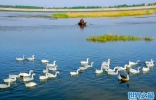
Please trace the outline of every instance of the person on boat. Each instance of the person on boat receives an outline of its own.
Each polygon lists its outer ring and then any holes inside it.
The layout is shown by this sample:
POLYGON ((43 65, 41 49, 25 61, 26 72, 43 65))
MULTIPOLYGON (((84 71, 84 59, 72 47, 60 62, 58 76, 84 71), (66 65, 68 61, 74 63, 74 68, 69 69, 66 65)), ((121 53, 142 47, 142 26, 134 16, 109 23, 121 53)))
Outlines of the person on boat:
POLYGON ((82 19, 80 19, 80 23, 84 23, 84 20, 82 19))

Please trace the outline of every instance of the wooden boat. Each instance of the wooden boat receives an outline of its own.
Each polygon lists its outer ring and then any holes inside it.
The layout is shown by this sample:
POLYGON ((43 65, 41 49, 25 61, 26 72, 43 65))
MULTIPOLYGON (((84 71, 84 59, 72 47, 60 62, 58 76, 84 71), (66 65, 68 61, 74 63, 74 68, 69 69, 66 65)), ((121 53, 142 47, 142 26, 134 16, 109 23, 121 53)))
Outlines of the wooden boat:
POLYGON ((87 23, 88 22, 84 22, 82 23, 78 22, 78 25, 84 25, 84 27, 87 23))

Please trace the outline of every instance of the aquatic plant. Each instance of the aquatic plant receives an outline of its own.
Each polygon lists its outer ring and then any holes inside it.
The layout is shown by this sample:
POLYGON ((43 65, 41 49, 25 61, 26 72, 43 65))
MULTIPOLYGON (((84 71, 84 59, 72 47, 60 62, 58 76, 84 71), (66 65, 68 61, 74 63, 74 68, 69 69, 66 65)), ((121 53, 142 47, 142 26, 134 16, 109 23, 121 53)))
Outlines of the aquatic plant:
POLYGON ((150 41, 154 40, 154 39, 147 36, 143 39, 146 41, 150 41))
POLYGON ((66 14, 61 13, 59 14, 52 14, 52 17, 57 18, 68 18, 68 15, 66 14))
POLYGON ((98 42, 104 42, 119 41, 137 41, 141 40, 150 41, 154 40, 154 39, 147 36, 144 38, 143 38, 136 36, 128 36, 124 35, 110 34, 106 34, 98 36, 93 36, 86 38, 87 41, 98 42))

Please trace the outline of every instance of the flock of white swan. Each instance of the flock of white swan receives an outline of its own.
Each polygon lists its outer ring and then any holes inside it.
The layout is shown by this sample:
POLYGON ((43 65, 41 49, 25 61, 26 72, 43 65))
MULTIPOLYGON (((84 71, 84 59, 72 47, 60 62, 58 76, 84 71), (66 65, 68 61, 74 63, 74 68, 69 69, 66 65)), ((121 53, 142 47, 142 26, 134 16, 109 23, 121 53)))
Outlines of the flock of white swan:
MULTIPOLYGON (((123 67, 117 66, 112 69, 110 68, 110 64, 111 60, 109 58, 108 61, 104 61, 101 66, 101 69, 99 70, 96 69, 95 72, 96 74, 100 74, 103 73, 104 69, 109 75, 118 75, 118 79, 121 81, 129 81, 130 77, 129 79, 129 74, 128 72, 127 76, 122 75, 117 72, 122 71, 128 69, 129 69, 129 72, 133 74, 137 74, 140 73, 140 68, 142 67, 138 67, 138 69, 137 70, 132 68, 132 66, 137 65, 140 60, 136 61, 138 62, 133 62, 129 61, 129 64, 127 64, 123 67)), ((0 89, 8 88, 10 87, 10 83, 16 81, 16 78, 21 77, 22 77, 26 87, 32 87, 38 85, 34 82, 33 82, 35 73, 33 73, 33 70, 30 70, 29 73, 21 73, 21 72, 17 75, 10 75, 9 73, 9 78, 5 79, 3 79, 5 83, 9 83, 7 84, 0 84, 0 89)), ((43 73, 46 75, 40 76, 39 77, 40 80, 45 80, 49 78, 56 78, 59 73, 59 71, 57 71, 57 67, 58 68, 56 64, 56 61, 55 61, 51 64, 50 65, 48 60, 41 60, 42 63, 46 63, 46 69, 43 69, 43 73), (49 73, 49 70, 56 71, 55 74, 49 73)), ((80 67, 74 72, 70 71, 70 75, 72 76, 74 75, 78 75, 79 73, 79 71, 81 71, 85 70, 89 68, 93 68, 93 66, 94 62, 91 62, 90 66, 89 63, 89 59, 88 57, 86 61, 82 61, 79 63, 83 66, 81 67, 80 67)), ((152 58, 151 61, 145 61, 146 67, 143 67, 142 70, 143 72, 147 72, 151 69, 149 68, 154 66, 154 61, 152 58)), ((35 59, 33 54, 32 57, 25 58, 25 55, 23 55, 23 58, 16 58, 16 61, 24 61, 26 59, 29 61, 33 61, 35 59)))

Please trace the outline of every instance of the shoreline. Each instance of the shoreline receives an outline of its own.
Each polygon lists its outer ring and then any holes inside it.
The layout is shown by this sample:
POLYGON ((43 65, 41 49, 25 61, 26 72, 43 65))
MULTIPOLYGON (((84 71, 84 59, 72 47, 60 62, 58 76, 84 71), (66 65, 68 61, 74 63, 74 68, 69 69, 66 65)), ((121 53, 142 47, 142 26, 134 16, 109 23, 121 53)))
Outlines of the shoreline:
POLYGON ((136 10, 144 10, 149 9, 156 8, 156 6, 143 6, 139 7, 131 7, 117 8, 102 8, 88 9, 55 9, 57 8, 51 9, 30 9, 16 8, 0 8, 0 11, 12 11, 27 12, 97 12, 112 11, 121 11, 136 10))

